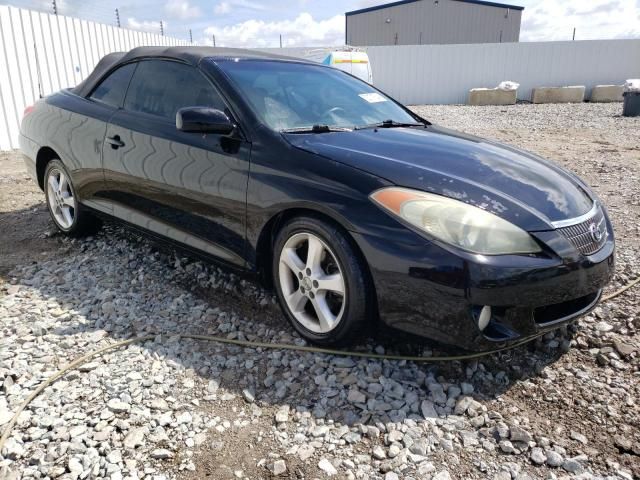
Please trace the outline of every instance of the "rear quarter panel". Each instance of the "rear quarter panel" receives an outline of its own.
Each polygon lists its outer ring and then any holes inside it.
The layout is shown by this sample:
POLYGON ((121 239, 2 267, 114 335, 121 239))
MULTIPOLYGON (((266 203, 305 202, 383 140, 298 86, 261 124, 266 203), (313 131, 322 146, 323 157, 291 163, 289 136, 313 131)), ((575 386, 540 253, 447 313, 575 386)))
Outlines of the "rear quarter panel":
POLYGON ((37 183, 36 159, 40 146, 28 137, 23 134, 22 129, 19 138, 19 143, 20 153, 22 157, 29 176, 37 183))
POLYGON ((113 108, 83 98, 66 91, 61 91, 50 96, 37 103, 35 109, 23 121, 21 131, 24 147, 23 153, 29 156, 35 161, 39 150, 44 147, 51 148, 61 160, 71 175, 76 191, 81 201, 91 199, 102 189, 103 181, 101 152, 107 123, 113 112, 113 108))

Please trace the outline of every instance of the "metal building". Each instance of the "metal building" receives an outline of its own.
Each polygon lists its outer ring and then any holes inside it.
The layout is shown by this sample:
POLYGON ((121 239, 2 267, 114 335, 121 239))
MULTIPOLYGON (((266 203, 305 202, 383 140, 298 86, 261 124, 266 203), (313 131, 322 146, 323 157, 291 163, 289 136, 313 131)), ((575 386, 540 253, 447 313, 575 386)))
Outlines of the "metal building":
POLYGON ((489 43, 518 42, 519 38, 522 13, 524 7, 477 0, 403 0, 344 13, 346 17, 345 44, 356 46, 438 44, 489 43))

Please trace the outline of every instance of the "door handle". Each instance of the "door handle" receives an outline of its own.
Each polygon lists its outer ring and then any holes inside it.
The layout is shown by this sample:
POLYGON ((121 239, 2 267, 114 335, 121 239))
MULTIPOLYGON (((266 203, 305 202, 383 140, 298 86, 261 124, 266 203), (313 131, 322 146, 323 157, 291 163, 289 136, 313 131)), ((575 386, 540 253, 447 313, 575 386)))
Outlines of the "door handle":
POLYGON ((125 146, 125 143, 121 140, 119 135, 116 135, 112 137, 106 137, 105 141, 111 145, 112 149, 117 149, 125 146))

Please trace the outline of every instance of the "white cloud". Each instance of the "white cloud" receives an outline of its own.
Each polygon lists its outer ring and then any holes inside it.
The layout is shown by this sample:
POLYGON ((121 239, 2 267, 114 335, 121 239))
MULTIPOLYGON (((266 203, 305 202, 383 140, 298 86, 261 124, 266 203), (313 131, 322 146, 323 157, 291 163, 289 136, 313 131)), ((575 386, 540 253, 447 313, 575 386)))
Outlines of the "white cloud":
POLYGON ((165 9, 166 13, 172 17, 182 20, 187 20, 191 19, 198 18, 202 15, 202 13, 199 7, 190 5, 187 0, 169 0, 165 5, 165 9))
POLYGON ((229 2, 225 2, 223 1, 224 2, 219 2, 214 8, 214 13, 215 13, 219 15, 223 15, 231 12, 231 6, 229 2))
POLYGON ((214 13, 221 15, 227 14, 236 9, 245 9, 257 11, 263 11, 267 9, 259 3, 249 0, 230 0, 228 1, 222 1, 218 3, 214 6, 214 13))
POLYGON ((556 0, 542 0, 532 6, 525 8, 523 15, 521 41, 571 40, 574 26, 576 29, 576 40, 640 37, 640 3, 634 0, 573 0, 560 2, 556 0))
POLYGON ((279 35, 282 35, 283 46, 289 47, 298 46, 328 46, 344 44, 344 29, 345 21, 343 15, 337 15, 326 20, 315 21, 309 13, 301 13, 295 19, 269 22, 258 20, 249 20, 233 25, 221 27, 208 27, 205 31, 206 37, 202 43, 212 44, 212 35, 216 35, 216 45, 230 47, 279 47, 279 35))
MULTIPOLYGON (((160 23, 155 21, 140 21, 130 16, 127 20, 127 27, 134 30, 145 31, 155 33, 160 33, 160 23)), ((167 23, 163 22, 164 28, 166 32, 167 23)))
POLYGON ((260 3, 249 0, 231 0, 231 3, 236 6, 242 8, 253 10, 262 11, 266 10, 266 7, 260 3))

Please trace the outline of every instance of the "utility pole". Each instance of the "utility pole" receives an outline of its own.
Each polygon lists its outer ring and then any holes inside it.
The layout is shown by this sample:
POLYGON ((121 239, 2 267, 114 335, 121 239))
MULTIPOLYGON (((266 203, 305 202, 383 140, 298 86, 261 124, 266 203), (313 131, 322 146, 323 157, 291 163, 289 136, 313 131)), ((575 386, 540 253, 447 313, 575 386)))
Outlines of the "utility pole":
POLYGON ((54 15, 58 15, 57 8, 56 0, 52 0, 53 12, 54 15))
POLYGON ((160 32, 161 36, 164 36, 163 22, 161 19, 160 24, 160 32))
POLYGON ((215 48, 216 44, 216 41, 215 34, 212 34, 213 41, 213 45, 215 48))
POLYGON ((121 28, 121 26, 119 12, 118 8, 115 9, 116 23, 118 28, 121 28))
POLYGON ((573 41, 575 41, 576 29, 574 26, 573 33, 573 41))
POLYGON ((193 43, 192 35, 192 31, 193 30, 189 29, 189 33, 190 43, 193 43))

